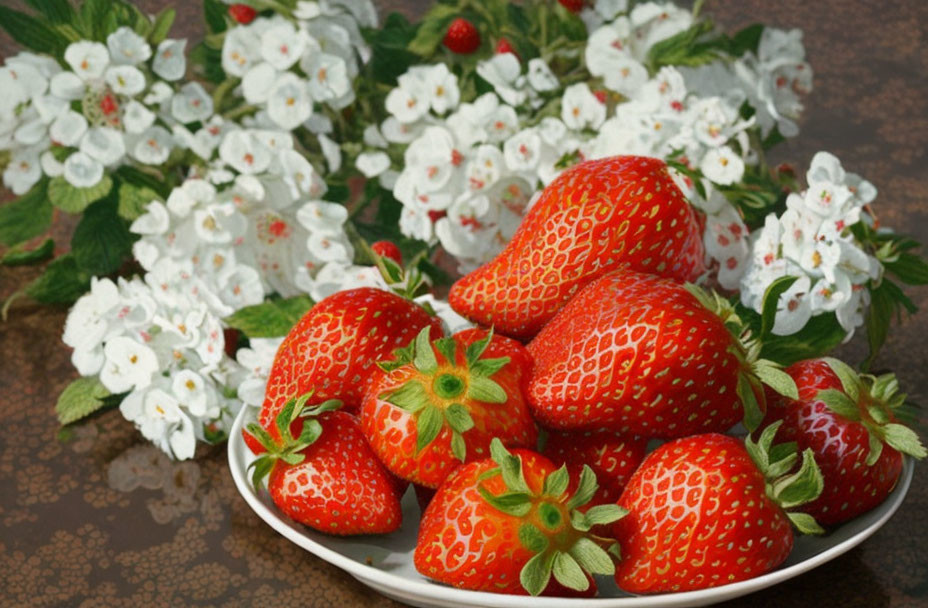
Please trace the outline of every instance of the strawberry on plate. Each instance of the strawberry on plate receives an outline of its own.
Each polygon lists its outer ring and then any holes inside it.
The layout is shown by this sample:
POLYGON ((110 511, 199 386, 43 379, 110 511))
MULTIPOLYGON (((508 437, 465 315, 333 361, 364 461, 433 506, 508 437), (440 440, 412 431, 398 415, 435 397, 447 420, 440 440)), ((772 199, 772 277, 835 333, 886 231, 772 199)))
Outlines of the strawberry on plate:
POLYGON ((772 420, 783 420, 782 436, 797 443, 800 449, 811 449, 821 470, 825 484, 824 493, 816 500, 802 507, 822 524, 830 525, 842 523, 874 508, 884 501, 895 486, 902 471, 903 453, 919 458, 926 457, 926 451, 915 432, 900 423, 897 417, 905 402, 905 395, 898 392, 898 383, 894 375, 859 375, 841 361, 831 358, 799 361, 786 369, 798 385, 798 397, 795 401, 773 393, 768 396, 768 413, 772 420))
MULTIPOLYGON (((319 400, 340 399, 346 411, 356 411, 373 376, 376 362, 390 355, 393 350, 406 344, 424 327, 430 327, 436 336, 441 335, 440 319, 431 316, 420 306, 393 293, 373 288, 359 288, 338 292, 316 303, 289 332, 279 348, 269 374, 264 402, 259 414, 259 423, 275 439, 279 438, 275 421, 284 404, 312 389, 319 400)), ((299 427, 292 432, 299 435, 299 427)))
POLYGON ((597 492, 596 476, 588 466, 584 468, 575 491, 571 492, 567 467, 557 468, 548 458, 529 450, 517 449, 510 452, 496 439, 491 445, 492 458, 471 462, 456 469, 439 488, 423 514, 414 556, 415 567, 424 576, 460 588, 510 594, 593 596, 597 588, 590 574, 610 574, 614 573, 614 540, 595 536, 590 530, 593 525, 614 522, 624 514, 616 504, 595 506, 583 513, 578 510, 597 492))
POLYGON ((694 286, 628 270, 616 270, 590 283, 553 318, 527 347, 535 360, 526 395, 534 416, 545 427, 566 430, 607 428, 622 433, 655 438, 676 438, 704 432, 725 432, 744 417, 746 428, 756 429, 763 415, 762 380, 795 397, 795 387, 788 375, 770 361, 759 359, 757 343, 742 343, 740 322, 729 303, 694 286))
POLYGON ((687 591, 714 587, 760 576, 781 565, 793 547, 792 523, 803 533, 822 532, 810 515, 785 511, 812 500, 822 492, 822 479, 810 450, 803 451, 800 471, 788 474, 799 458, 794 444, 772 444, 780 422, 766 427, 757 443, 718 434, 699 435, 668 442, 649 454, 631 480, 617 503, 629 513, 613 526, 623 555, 616 572, 616 582, 625 591, 641 594, 687 591))
POLYGON ((308 393, 297 399, 290 399, 279 413, 275 422, 279 438, 273 438, 261 425, 250 423, 246 432, 262 445, 265 453, 253 462, 252 482, 258 490, 263 479, 268 476, 268 490, 275 505, 291 519, 320 531, 337 535, 377 534, 394 531, 400 526, 402 518, 400 500, 407 485, 392 476, 378 460, 367 444, 356 416, 337 410, 342 404, 336 400, 329 400, 307 409, 306 404, 312 393, 308 393), (300 435, 294 436, 291 432, 295 419, 303 420, 300 435))
POLYGON ((382 372, 372 383, 362 406, 361 419, 364 432, 377 455, 392 472, 403 479, 434 489, 460 463, 487 458, 491 439, 498 436, 504 444, 514 446, 533 446, 537 439, 537 430, 522 396, 523 379, 531 362, 523 346, 514 340, 482 330, 464 330, 451 337, 430 341, 428 328, 423 328, 418 337, 405 348, 397 351, 395 360, 381 363, 382 372))
POLYGON ((449 295, 450 305, 461 315, 506 335, 529 340, 583 286, 610 270, 623 267, 684 281, 693 280, 704 271, 702 237, 693 210, 668 173, 666 164, 659 159, 633 156, 619 156, 580 163, 565 171, 547 186, 527 214, 505 249, 493 260, 456 282, 449 295))

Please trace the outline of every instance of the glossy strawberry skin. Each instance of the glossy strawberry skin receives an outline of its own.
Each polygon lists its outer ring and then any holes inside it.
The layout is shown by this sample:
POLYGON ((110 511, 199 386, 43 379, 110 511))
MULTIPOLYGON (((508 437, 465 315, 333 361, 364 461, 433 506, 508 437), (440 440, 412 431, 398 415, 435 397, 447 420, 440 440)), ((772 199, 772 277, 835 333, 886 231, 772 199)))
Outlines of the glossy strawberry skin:
MULTIPOLYGON (((411 380, 421 381, 431 396, 431 379, 423 376, 410 364, 388 373, 377 371, 361 409, 362 427, 374 451, 391 472, 401 478, 428 488, 437 488, 452 470, 463 463, 453 455, 451 447, 452 433, 446 423, 432 442, 417 453, 417 421, 412 414, 380 398, 411 380)), ((507 392, 507 402, 490 404, 463 397, 457 400, 467 408, 475 423, 475 427, 464 433, 467 462, 488 458, 490 441, 496 436, 507 446, 534 446, 537 440, 537 429, 523 398, 524 379, 531 364, 531 359, 521 344, 504 336, 494 335, 482 358, 510 357, 510 363, 491 377, 507 392)), ((486 336, 486 330, 469 329, 455 334, 460 346, 457 352, 458 364, 464 363, 464 347, 486 336)), ((442 361, 440 353, 435 348, 436 358, 442 361)))
POLYGON ((663 445, 649 455, 633 476, 619 500, 619 505, 629 510, 629 514, 615 524, 614 529, 622 550, 622 560, 617 566, 616 581, 624 591, 642 594, 687 591, 719 586, 759 576, 774 569, 786 559, 793 545, 793 534, 787 515, 765 494, 765 480, 740 441, 717 433, 683 438, 663 445))
POLYGON ((371 250, 378 255, 389 258, 398 264, 402 266, 403 262, 401 252, 398 246, 393 242, 385 240, 381 240, 371 244, 371 250))
POLYGON ((229 14, 237 23, 245 25, 250 24, 255 18, 258 12, 252 7, 245 4, 231 4, 228 9, 229 14))
POLYGON ((566 171, 548 185, 525 217, 507 247, 493 260, 454 283, 448 301, 457 312, 485 326, 493 326, 498 332, 520 339, 528 339, 535 335, 579 289, 601 275, 622 266, 687 282, 693 280, 703 272, 703 244, 694 211, 668 174, 666 164, 658 159, 632 156, 620 156, 580 163, 566 171))
POLYGON ((479 48, 481 40, 480 35, 476 27, 469 20, 462 18, 456 18, 449 26, 443 41, 444 46, 454 53, 459 54, 470 54, 474 52, 479 48))
POLYGON ((356 417, 344 412, 336 411, 323 414, 317 418, 322 426, 322 433, 316 441, 302 451, 306 458, 298 465, 290 465, 281 460, 274 465, 268 481, 268 488, 275 505, 290 518, 320 531, 337 535, 377 534, 392 532, 400 526, 402 519, 400 500, 405 486, 398 483, 378 460, 367 444, 356 417))
POLYGON ((542 453, 558 466, 566 464, 572 481, 577 479, 584 465, 588 465, 596 475, 599 486, 597 493, 587 506, 617 502, 629 480, 645 457, 648 440, 640 437, 622 435, 611 431, 581 431, 575 432, 549 431, 542 453))
MULTIPOLYGON (((500 475, 481 480, 481 475, 498 466, 491 458, 464 464, 451 473, 432 498, 422 517, 413 561, 418 572, 432 579, 458 588, 518 595, 528 595, 520 582, 520 571, 533 555, 519 540, 519 529, 525 519, 503 513, 490 506, 477 490, 480 483, 492 493, 498 495, 508 491, 500 475)), ((534 492, 541 491, 545 477, 557 468, 550 460, 530 450, 514 449, 510 453, 522 457, 523 471, 528 486, 534 492)), ((543 595, 591 597, 597 592, 594 581, 585 593, 567 590, 552 578, 543 595)))
POLYGON ((259 423, 276 439, 280 438, 273 421, 288 399, 313 390, 315 400, 338 399, 344 403, 343 409, 350 412, 357 411, 365 392, 373 377, 376 362, 391 356, 393 350, 408 343, 426 325, 432 326, 432 337, 438 338, 442 332, 439 318, 431 316, 421 307, 390 292, 372 288, 359 288, 336 293, 317 303, 291 330, 279 348, 269 375, 264 401, 259 416, 259 423))
POLYGON ((771 421, 784 420, 780 432, 783 440, 796 441, 800 450, 811 448, 824 480, 824 491, 818 499, 799 508, 814 517, 821 525, 833 525, 847 521, 874 508, 883 502, 895 486, 902 471, 903 455, 885 442, 880 456, 872 466, 867 466, 866 462, 869 451, 869 436, 865 427, 858 422, 851 421, 831 411, 817 396, 819 391, 829 389, 843 391, 840 380, 825 360, 815 359, 795 363, 786 370, 795 381, 799 392, 799 400, 795 401, 767 390, 768 414, 771 421))
POLYGON ((743 407, 735 391, 741 364, 732 349, 736 341, 720 319, 677 282, 649 275, 619 270, 595 280, 574 297, 527 346, 535 361, 526 394, 534 416, 547 428, 585 430, 605 428, 622 433, 657 438, 676 438, 702 432, 723 432, 743 418, 743 407))

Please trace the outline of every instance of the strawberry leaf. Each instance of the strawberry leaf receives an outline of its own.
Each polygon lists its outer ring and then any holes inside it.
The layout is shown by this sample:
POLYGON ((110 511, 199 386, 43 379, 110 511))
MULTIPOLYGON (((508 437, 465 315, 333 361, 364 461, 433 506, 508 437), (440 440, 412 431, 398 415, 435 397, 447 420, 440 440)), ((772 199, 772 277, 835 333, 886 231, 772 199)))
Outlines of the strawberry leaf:
POLYGON ((616 504, 604 504, 591 507, 585 513, 587 521, 592 525, 597 525, 613 523, 628 514, 628 511, 616 504))
POLYGON ((256 492, 260 491, 263 479, 270 473, 276 461, 276 458, 261 457, 251 463, 248 467, 253 467, 251 480, 256 492))
POLYGON ((385 396, 386 401, 410 413, 418 412, 430 404, 428 396, 422 384, 414 380, 409 380, 398 388, 385 396))
POLYGON ((800 533, 805 534, 824 534, 825 530, 819 525, 811 515, 804 513, 787 513, 787 516, 800 533))
POLYGON ((924 458, 928 453, 915 432, 911 429, 903 425, 895 423, 890 423, 882 427, 883 435, 886 442, 892 447, 901 452, 920 459, 924 458))
POLYGON ((860 421, 860 410, 858 404, 843 392, 836 389, 826 389, 819 391, 816 395, 816 399, 821 401, 833 412, 838 415, 851 421, 860 421))
POLYGON ((569 474, 565 464, 558 469, 547 476, 544 481, 543 494, 556 498, 561 496, 567 489, 569 482, 569 474))
POLYGON ((423 408, 417 418, 417 453, 430 443, 437 437, 443 426, 443 418, 441 410, 436 407, 432 406, 423 408))
POLYGON ((605 550, 593 541, 585 537, 580 537, 569 550, 569 555, 574 558, 580 567, 587 572, 592 574, 611 575, 615 574, 615 565, 613 560, 605 550))
POLYGON ((425 374, 432 374, 437 371, 438 363, 431 345, 429 334, 432 326, 426 326, 420 331, 415 340, 415 354, 413 360, 414 367, 419 371, 425 374))
POLYGON ((472 368, 486 349, 492 339, 493 333, 492 328, 485 337, 470 344, 466 350, 466 360, 468 368, 472 368))
POLYGON ((578 563, 572 556, 567 553, 557 552, 555 555, 552 572, 556 580, 567 588, 579 591, 583 591, 589 588, 589 580, 578 563))
POLYGON ((454 339, 445 337, 446 338, 441 338, 434 341, 434 345, 450 365, 455 365, 456 361, 456 356, 457 344, 454 339))
POLYGON ((491 442, 490 449, 492 459, 499 465, 501 474, 504 482, 509 490, 515 492, 529 494, 529 489, 523 474, 521 458, 510 453, 498 438, 494 437, 491 442))
POLYGON ((802 455, 802 463, 798 472, 775 482, 772 487, 773 497, 784 510, 814 501, 820 495, 824 487, 823 479, 819 468, 814 459, 812 449, 806 449, 802 455))
POLYGON ((838 377, 844 391, 850 399, 856 402, 860 396, 860 381, 858 376, 854 370, 845 363, 835 358, 827 357, 824 360, 838 377))
POLYGON ((456 431, 452 431, 451 443, 450 443, 453 456, 463 463, 466 462, 466 444, 462 435, 456 431))
POLYGON ((524 523, 519 529, 519 539, 521 543, 525 548, 533 553, 541 553, 548 547, 549 543, 548 538, 534 525, 530 523, 524 523))
POLYGON ((470 398, 487 403, 505 403, 508 397, 504 389, 496 382, 488 378, 481 376, 472 376, 469 383, 467 396, 470 398))
POLYGON ((589 502, 597 490, 598 486, 595 473, 588 465, 584 465, 581 472, 577 488, 574 494, 567 503, 567 508, 572 510, 589 502))
POLYGON ((459 433, 463 433, 474 427, 474 423, 472 418, 466 407, 459 403, 453 403, 444 411, 444 415, 450 427, 455 431, 459 433))
POLYGON ((502 358, 486 359, 482 359, 475 362, 470 368, 471 373, 476 376, 487 377, 491 376, 497 372, 510 362, 510 357, 500 357, 502 358))
POLYGON ((528 493, 522 492, 508 492, 498 495, 494 495, 481 485, 478 490, 486 502, 496 509, 502 512, 515 517, 524 517, 532 508, 531 497, 528 493))
POLYGON ((520 572, 520 581, 524 589, 532 596, 537 596, 542 593, 549 583, 556 553, 554 552, 538 553, 528 561, 520 572))
POLYGON ((248 432, 267 450, 270 452, 276 451, 277 447, 272 437, 266 430, 256 423, 251 423, 246 426, 248 432))
POLYGON ((883 440, 873 431, 868 428, 869 438, 869 451, 866 460, 866 466, 874 466, 881 456, 883 448, 883 440))
POLYGON ((765 359, 760 359, 755 362, 753 368, 755 373, 764 384, 770 387, 779 394, 794 400, 799 400, 798 389, 795 382, 791 376, 787 373, 776 363, 765 359))
POLYGON ((759 403, 751 381, 746 373, 740 373, 738 379, 736 390, 737 394, 741 400, 744 408, 744 416, 743 423, 748 432, 752 432, 758 428, 763 419, 764 415, 759 403))

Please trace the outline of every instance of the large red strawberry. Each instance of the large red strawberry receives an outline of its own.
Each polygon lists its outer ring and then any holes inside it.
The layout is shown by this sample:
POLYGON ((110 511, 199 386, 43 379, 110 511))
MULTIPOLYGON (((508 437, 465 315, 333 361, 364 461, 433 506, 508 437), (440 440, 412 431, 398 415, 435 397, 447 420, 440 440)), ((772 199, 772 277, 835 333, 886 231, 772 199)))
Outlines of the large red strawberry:
POLYGON ((822 496, 802 509, 823 524, 839 524, 874 508, 884 501, 895 485, 901 473, 904 453, 923 459, 927 453, 915 432, 898 422, 897 415, 905 400, 905 395, 898 393, 898 382, 892 374, 878 376, 858 375, 847 365, 835 359, 828 358, 800 361, 786 369, 798 386, 798 401, 773 394, 768 395, 768 412, 772 420, 783 420, 782 437, 797 442, 800 449, 812 449, 826 484, 822 496))
POLYGON ((788 475, 799 456, 788 444, 772 445, 779 422, 766 428, 757 444, 718 434, 696 435, 664 444, 648 456, 633 476, 618 503, 629 513, 615 525, 616 536, 621 546, 622 559, 616 571, 617 584, 624 590, 640 594, 685 591, 718 586, 759 576, 775 568, 786 559, 793 545, 791 521, 803 532, 822 532, 811 517, 803 513, 788 513, 783 511, 813 499, 822 491, 822 480, 810 451, 803 452, 801 471, 788 475))
POLYGON ((612 431, 606 431, 580 431, 576 432, 548 431, 542 454, 550 459, 557 465, 566 465, 572 478, 579 475, 584 466, 589 466, 596 475, 600 488, 589 504, 600 504, 615 503, 618 499, 632 475, 645 458, 648 440, 641 437, 623 435, 612 431))
POLYGON ((579 289, 599 276, 616 268, 626 267, 684 281, 693 280, 703 272, 703 245, 694 212, 669 175, 664 162, 654 158, 619 156, 581 163, 567 170, 547 186, 527 214, 506 248, 493 260, 454 283, 449 296, 450 305, 460 314, 509 336, 524 339, 533 337, 579 289))
POLYGON ((583 514, 578 511, 596 492, 596 477, 590 468, 584 468, 575 492, 569 491, 569 477, 566 467, 558 468, 545 457, 528 450, 507 451, 497 439, 491 446, 492 458, 469 463, 456 469, 441 486, 429 504, 421 521, 414 559, 415 568, 426 577, 460 588, 521 595, 594 595, 596 586, 589 574, 609 574, 614 572, 614 540, 595 536, 589 531, 593 525, 613 522, 624 514, 615 504, 592 507, 583 514))
POLYGON ((313 389, 320 400, 336 398, 342 401, 347 412, 356 411, 372 378, 376 362, 387 357, 397 348, 405 345, 416 336, 423 327, 430 326, 436 337, 441 335, 440 319, 429 315, 422 307, 393 293, 373 288, 360 288, 338 292, 322 300, 310 309, 290 331, 279 348, 270 371, 263 405, 259 415, 259 423, 276 439, 280 438, 274 421, 286 402, 313 389))
POLYGON ((400 500, 406 485, 395 479, 377 459, 367 444, 356 416, 336 410, 341 404, 335 399, 304 410, 309 394, 286 403, 275 422, 280 439, 274 439, 260 424, 248 424, 248 431, 265 448, 265 453, 254 462, 252 480, 257 489, 268 474, 268 490, 275 505, 290 518, 320 531, 340 535, 387 533, 396 530, 401 524, 400 500), (303 419, 300 435, 295 437, 291 432, 294 420, 303 419))
POLYGON ((522 396, 522 385, 530 364, 529 356, 521 344, 511 339, 481 330, 466 330, 433 342, 429 339, 428 328, 424 328, 414 342, 397 352, 396 360, 382 363, 383 372, 372 383, 362 406, 362 426, 371 446, 387 467, 399 477, 435 489, 453 469, 462 463, 487 458, 491 441, 495 436, 510 446, 533 446, 537 438, 537 430, 522 396))
POLYGON ((684 286, 672 280, 625 270, 616 270, 590 283, 555 316, 527 347, 535 362, 526 395, 534 415, 544 426, 560 429, 606 429, 649 437, 674 438, 705 432, 724 432, 744 417, 746 426, 753 430, 761 422, 763 407, 762 379, 795 397, 795 388, 788 376, 773 363, 757 359, 757 343, 744 346, 738 334, 740 322, 728 302, 692 286, 684 286))

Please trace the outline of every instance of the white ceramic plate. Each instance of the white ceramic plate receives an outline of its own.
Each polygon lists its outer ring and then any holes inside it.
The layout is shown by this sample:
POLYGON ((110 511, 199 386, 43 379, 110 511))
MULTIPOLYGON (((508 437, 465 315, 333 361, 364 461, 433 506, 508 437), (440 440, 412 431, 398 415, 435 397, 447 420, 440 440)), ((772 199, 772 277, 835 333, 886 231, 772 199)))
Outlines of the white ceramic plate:
POLYGON ((284 537, 322 559, 344 570, 366 585, 395 600, 419 607, 461 608, 465 607, 508 608, 529 605, 533 608, 679 608, 709 605, 751 593, 797 576, 839 556, 859 544, 879 529, 893 514, 902 502, 909 488, 913 472, 913 462, 906 458, 901 479, 888 499, 876 509, 840 527, 824 537, 797 537, 792 554, 779 569, 760 577, 707 590, 647 596, 633 596, 618 590, 611 577, 597 577, 600 597, 590 599, 536 598, 461 590, 431 582, 419 574, 412 564, 420 512, 411 488, 403 500, 403 526, 390 535, 343 538, 325 535, 294 522, 277 511, 266 491, 256 493, 247 474, 247 467, 254 457, 243 441, 241 431, 246 418, 255 416, 253 408, 245 407, 235 420, 228 445, 229 465, 238 490, 257 515, 284 537))

